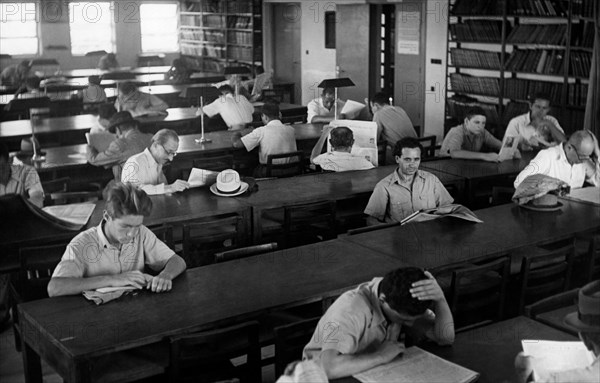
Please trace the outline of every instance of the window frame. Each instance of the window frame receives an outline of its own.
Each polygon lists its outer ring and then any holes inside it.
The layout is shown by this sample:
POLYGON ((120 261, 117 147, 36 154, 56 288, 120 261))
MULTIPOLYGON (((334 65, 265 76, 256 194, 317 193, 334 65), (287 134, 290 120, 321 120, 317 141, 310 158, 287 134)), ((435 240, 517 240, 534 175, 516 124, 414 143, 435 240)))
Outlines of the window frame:
MULTIPOLYGON (((113 0, 98 0, 94 1, 88 0, 83 0, 85 1, 70 2, 68 7, 69 17, 69 51, 72 57, 85 57, 87 52, 77 53, 73 51, 73 43, 72 26, 75 24, 71 6, 74 4, 78 4, 77 9, 81 12, 83 7, 82 3, 89 3, 96 4, 100 3, 104 4, 108 4, 108 8, 110 13, 111 25, 111 40, 112 48, 108 50, 105 48, 99 48, 105 50, 110 53, 117 53, 118 46, 117 41, 117 25, 116 25, 119 20, 115 20, 115 6, 117 6, 113 0)), ((88 51, 99 50, 97 49, 92 49, 88 51)))
MULTIPOLYGON (((41 38, 41 32, 40 27, 41 23, 39 22, 40 18, 40 10, 39 1, 18 1, 6 2, 2 1, 0 5, 13 4, 33 4, 35 7, 35 14, 34 21, 36 26, 35 29, 36 52, 32 53, 28 53, 14 54, 7 52, 2 51, 1 53, 8 55, 12 58, 19 59, 29 58, 33 58, 42 55, 41 38)), ((11 38, 5 38, 0 38, 0 42, 3 40, 8 40, 11 38)), ((3 23, 1 17, 0 19, 0 23, 3 23)), ((31 37, 20 37, 23 38, 33 38, 31 37)))
POLYGON ((140 50, 142 54, 164 53, 168 54, 173 53, 178 53, 180 49, 179 46, 179 39, 180 19, 179 15, 181 6, 179 2, 175 1, 168 1, 164 1, 142 2, 139 9, 140 15, 140 50), (173 5, 176 7, 175 12, 175 19, 177 24, 175 30, 175 34, 177 42, 173 50, 163 50, 159 49, 149 50, 144 50, 144 46, 143 42, 144 38, 144 34, 142 30, 143 17, 142 16, 142 7, 147 5, 173 5))

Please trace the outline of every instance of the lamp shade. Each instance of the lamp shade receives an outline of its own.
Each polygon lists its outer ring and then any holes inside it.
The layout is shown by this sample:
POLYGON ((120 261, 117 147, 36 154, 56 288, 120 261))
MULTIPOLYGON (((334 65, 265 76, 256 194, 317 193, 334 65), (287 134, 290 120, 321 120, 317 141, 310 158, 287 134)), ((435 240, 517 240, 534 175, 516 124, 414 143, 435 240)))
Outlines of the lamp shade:
POLYGON ((321 82, 318 86, 320 88, 335 88, 346 87, 355 86, 355 84, 348 78, 334 78, 330 79, 326 79, 321 82))

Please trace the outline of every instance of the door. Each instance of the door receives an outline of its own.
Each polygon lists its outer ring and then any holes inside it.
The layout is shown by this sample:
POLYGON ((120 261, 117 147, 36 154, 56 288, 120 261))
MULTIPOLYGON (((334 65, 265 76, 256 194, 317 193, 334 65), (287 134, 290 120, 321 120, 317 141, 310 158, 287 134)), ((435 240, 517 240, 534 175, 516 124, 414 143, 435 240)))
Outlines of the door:
POLYGON ((273 57, 273 61, 274 77, 275 83, 294 83, 294 98, 297 103, 301 98, 301 36, 300 32, 301 16, 301 8, 300 3, 278 3, 272 5, 272 46, 276 48, 273 57))

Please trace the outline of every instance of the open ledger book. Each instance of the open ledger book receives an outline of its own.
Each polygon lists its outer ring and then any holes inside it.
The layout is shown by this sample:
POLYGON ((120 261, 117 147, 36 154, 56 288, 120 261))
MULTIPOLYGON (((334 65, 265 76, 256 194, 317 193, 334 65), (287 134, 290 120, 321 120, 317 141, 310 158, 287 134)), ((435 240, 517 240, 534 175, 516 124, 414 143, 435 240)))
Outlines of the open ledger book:
POLYGON ((592 352, 587 349, 583 342, 579 341, 555 341, 533 340, 521 340, 522 346, 525 355, 532 357, 534 379, 536 381, 548 376, 552 372, 569 370, 579 368, 584 368, 592 364, 595 358, 592 352))
POLYGON ((49 206, 42 208, 43 211, 60 220, 68 223, 79 229, 83 228, 87 223, 94 210, 96 205, 93 203, 75 203, 77 204, 72 204, 49 206))
POLYGON ((192 168, 187 182, 191 188, 198 187, 206 185, 211 185, 216 182, 216 178, 219 172, 212 171, 204 169, 196 168, 192 168))
POLYGON ((454 217, 477 223, 482 223, 483 221, 478 218, 471 210, 460 204, 451 204, 445 206, 422 210, 417 211, 405 218, 400 223, 401 225, 413 221, 417 222, 426 221, 443 217, 454 217))
POLYGON ((413 347, 407 348, 403 354, 389 363, 385 364, 355 375, 354 378, 365 383, 421 383, 444 382, 466 383, 475 381, 479 377, 478 373, 443 359, 417 347, 413 347))

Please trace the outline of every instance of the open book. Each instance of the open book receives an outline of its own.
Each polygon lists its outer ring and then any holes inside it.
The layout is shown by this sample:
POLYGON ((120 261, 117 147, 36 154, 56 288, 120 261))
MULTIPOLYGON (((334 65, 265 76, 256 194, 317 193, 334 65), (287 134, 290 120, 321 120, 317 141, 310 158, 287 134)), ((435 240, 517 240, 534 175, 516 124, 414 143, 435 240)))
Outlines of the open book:
POLYGON ((584 368, 592 364, 595 358, 592 352, 587 349, 583 342, 579 341, 555 341, 533 340, 522 340, 522 347, 525 355, 532 356, 534 379, 536 381, 555 371, 561 371, 579 368, 584 368))
POLYGON ((458 204, 451 204, 445 206, 422 210, 417 211, 402 220, 400 225, 413 221, 420 222, 435 219, 442 217, 453 217, 462 219, 473 222, 479 223, 483 222, 469 209, 462 205, 458 204))
POLYGON ((441 358, 417 347, 411 347, 406 349, 402 355, 389 363, 379 366, 353 376, 361 382, 370 383, 420 383, 447 382, 466 383, 475 381, 480 375, 475 372, 441 358))
POLYGON ((93 147, 99 152, 104 152, 116 138, 116 135, 108 132, 104 133, 93 133, 93 134, 89 132, 85 134, 86 140, 89 145, 93 147))
POLYGON ((340 112, 341 114, 345 114, 347 120, 348 119, 355 119, 361 112, 366 105, 352 100, 347 100, 344 105, 341 111, 340 112))
POLYGON ((216 182, 216 178, 218 174, 218 172, 207 170, 206 169, 192 168, 188 180, 189 185, 192 189, 194 187, 198 187, 206 185, 210 185, 216 182))
POLYGON ((94 210, 96 205, 93 203, 79 203, 75 204, 57 205, 44 207, 42 210, 47 213, 63 221, 65 221, 79 228, 83 228, 87 223, 94 210))

